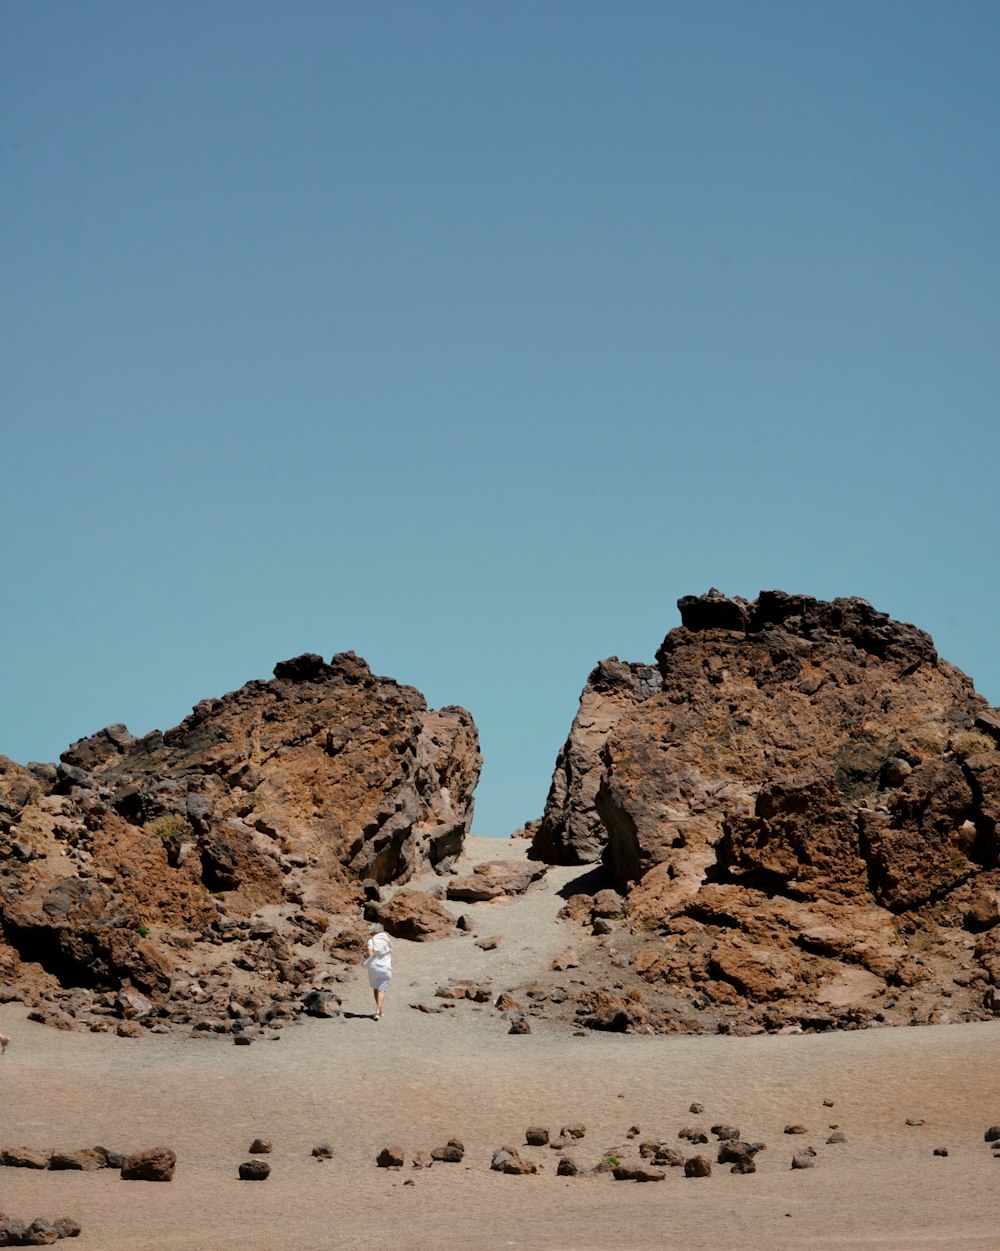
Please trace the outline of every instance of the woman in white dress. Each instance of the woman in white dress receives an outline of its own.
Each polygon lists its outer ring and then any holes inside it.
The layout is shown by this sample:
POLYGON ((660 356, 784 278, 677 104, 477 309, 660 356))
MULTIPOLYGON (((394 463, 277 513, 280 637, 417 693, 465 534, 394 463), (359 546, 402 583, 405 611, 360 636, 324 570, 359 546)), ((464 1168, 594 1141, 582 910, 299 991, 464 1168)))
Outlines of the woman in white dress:
POLYGON ((373 1018, 377 1021, 382 1018, 384 997, 392 978, 392 943, 382 926, 378 923, 371 925, 370 936, 367 945, 367 955, 364 964, 368 971, 369 982, 373 992, 376 1010, 373 1018))

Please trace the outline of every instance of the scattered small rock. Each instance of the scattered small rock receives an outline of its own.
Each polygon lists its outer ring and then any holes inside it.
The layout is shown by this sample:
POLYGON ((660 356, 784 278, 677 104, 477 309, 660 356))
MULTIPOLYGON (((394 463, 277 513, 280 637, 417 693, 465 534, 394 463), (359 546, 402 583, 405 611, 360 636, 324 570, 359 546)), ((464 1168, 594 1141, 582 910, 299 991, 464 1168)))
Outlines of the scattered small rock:
POLYGON ((92 1149, 103 1159, 103 1167, 120 1170, 126 1158, 124 1154, 119 1152, 114 1151, 102 1146, 97 1146, 92 1149))
POLYGON ((333 1158, 333 1150, 331 1145, 327 1143, 323 1143, 312 1147, 311 1156, 319 1160, 329 1160, 333 1158))
MULTIPOLYGON (((1000 1141, 1000 1126, 992 1126, 985 1131, 984 1140, 988 1143, 1000 1141)), ((2 1156, 0 1156, 0 1160, 2 1160, 2 1156)))
POLYGON ((423 1151, 418 1151, 413 1155, 412 1166, 415 1168, 430 1168, 433 1164, 433 1159, 430 1153, 423 1151))
POLYGON ((501 943, 501 936, 496 935, 492 935, 477 939, 475 945, 485 951, 495 950, 501 943))
POLYGON ((655 1163, 662 1166, 677 1167, 683 1167, 686 1161, 683 1153, 675 1148, 670 1147, 662 1143, 653 1159, 655 1163))
POLYGON ((396 1144, 391 1144, 384 1147, 377 1156, 376 1162, 379 1168, 397 1168, 402 1167, 404 1160, 403 1148, 396 1144))
POLYGON ((843 1132, 839 1131, 834 1131, 826 1140, 827 1145, 830 1145, 846 1143, 847 1139, 843 1132))
POLYGON ((946 1157, 950 1154, 947 1148, 938 1146, 934 1148, 932 1152, 933 1156, 946 1157))
POLYGON ((512 1147, 502 1147, 494 1153, 491 1163, 491 1170, 507 1174, 516 1175, 533 1174, 537 1172, 537 1166, 531 1161, 522 1159, 516 1149, 512 1147))
POLYGON ((249 1154, 268 1154, 272 1152, 272 1141, 258 1137, 254 1139, 249 1148, 249 1154))
POLYGON ((313 990, 305 999, 303 1004, 304 1012, 309 1016, 328 1019, 337 1017, 341 1015, 341 1001, 331 990, 313 990))
POLYGON ((907 1118, 905 1122, 906 1126, 915 1127, 923 1126, 925 1122, 923 1118, 907 1118))
POLYGON ((636 1125, 631 1125, 626 1133, 626 1137, 631 1139, 636 1137, 641 1133, 640 1127, 636 1125))
POLYGON ((813 1157, 803 1152, 793 1155, 791 1163, 791 1169, 795 1170, 802 1169, 806 1169, 815 1167, 815 1161, 813 1157))
POLYGON ((522 1035, 531 1033, 531 1028, 526 1018, 520 1016, 512 1022, 508 1033, 514 1035, 522 1035))
POLYGON ((724 1140, 720 1145, 717 1158, 718 1163, 722 1164, 726 1163, 737 1164, 753 1159, 754 1155, 763 1148, 763 1144, 750 1143, 737 1140, 724 1140))
POLYGON ((464 1146, 460 1140, 454 1138, 449 1140, 445 1146, 434 1148, 431 1152, 431 1157, 434 1161, 454 1163, 461 1163, 464 1157, 464 1146))
POLYGON ((666 1175, 663 1171, 650 1167, 643 1161, 626 1161, 612 1168, 612 1174, 615 1180, 621 1181, 625 1180, 630 1181, 643 1182, 660 1181, 664 1180, 666 1175))
POLYGON ((834 1105, 834 1101, 830 1099, 823 1099, 823 1106, 831 1109, 834 1105))
POLYGON ((91 1148, 86 1148, 76 1152, 53 1152, 49 1164, 49 1169, 53 1171, 94 1171, 106 1167, 106 1159, 104 1155, 99 1149, 91 1148))
POLYGON ((571 947, 567 949, 553 960, 550 965, 550 969, 554 971, 564 971, 579 967, 579 955, 576 949, 571 947))
POLYGON ((466 990, 465 986, 452 984, 447 984, 436 987, 435 993, 435 997, 447 1000, 455 1001, 464 999, 466 996, 466 990))
POLYGON ((21 1241, 28 1227, 26 1222, 17 1218, 11 1217, 4 1218, 0 1215, 0 1245, 23 1245, 21 1241))
POLYGON ((120 1174, 123 1180, 137 1180, 167 1182, 172 1180, 176 1163, 176 1155, 171 1149, 164 1147, 157 1147, 134 1153, 127 1157, 121 1167, 120 1174))
POLYGON ((20 1238, 21 1245, 30 1246, 50 1245, 59 1240, 60 1235, 51 1222, 42 1218, 37 1218, 27 1228, 20 1238))
POLYGON ((786 1125, 783 1132, 787 1135, 802 1135, 807 1133, 808 1131, 805 1126, 798 1124, 794 1124, 792 1125, 786 1125))
POLYGON ((556 1171, 558 1176, 578 1176, 578 1167, 573 1159, 568 1156, 564 1155, 559 1158, 556 1171))
POLYGON ((689 1111, 691 1114, 698 1115, 704 1113, 704 1105, 699 1102, 692 1102, 689 1107, 689 1111))
POLYGON ((686 1177, 707 1177, 711 1175, 712 1168, 711 1163, 706 1157, 698 1155, 690 1158, 685 1161, 684 1170, 686 1177))
POLYGON ((249 1160, 240 1164, 238 1171, 240 1180, 257 1181, 266 1180, 271 1170, 270 1164, 261 1160, 249 1160))
POLYGON ((590 912, 592 917, 614 918, 621 917, 625 909, 625 899, 613 889, 603 889, 593 896, 590 912))
POLYGON ((40 1170, 47 1169, 53 1153, 52 1148, 39 1151, 24 1147, 13 1147, 0 1150, 0 1165, 8 1167, 36 1169, 40 1170))
POLYGON ((732 1166, 730 1170, 731 1174, 750 1174, 756 1172, 756 1165, 754 1159, 748 1155, 737 1160, 732 1166))
POLYGON ((527 1145, 538 1146, 543 1146, 549 1144, 549 1129, 537 1126, 530 1126, 525 1133, 525 1138, 527 1145))
POLYGON ((738 1128, 731 1125, 719 1124, 711 1127, 711 1131, 715 1136, 721 1140, 738 1140, 740 1137, 740 1132, 738 1128))

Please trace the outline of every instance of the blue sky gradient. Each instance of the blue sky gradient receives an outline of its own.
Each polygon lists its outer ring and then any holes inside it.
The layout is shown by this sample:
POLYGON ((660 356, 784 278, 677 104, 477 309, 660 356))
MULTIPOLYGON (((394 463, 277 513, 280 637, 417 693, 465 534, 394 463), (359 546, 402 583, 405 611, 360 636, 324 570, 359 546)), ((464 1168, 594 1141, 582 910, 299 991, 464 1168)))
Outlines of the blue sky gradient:
POLYGON ((197 700, 232 689, 300 651, 356 650, 378 671, 418 686, 432 704, 463 703, 477 718, 486 762, 476 813, 479 832, 502 835, 541 811, 553 763, 589 669, 607 654, 647 661, 677 619, 676 598, 714 586, 752 598, 760 588, 861 597, 925 629, 993 704, 999 702, 998 328, 1000 185, 1000 8, 991 2, 741 3, 319 3, 161 4, 9 0, 0 7, 0 183, 4 254, 0 315, 5 603, 0 619, 0 751, 18 760, 54 758, 73 739, 121 719, 137 734, 177 723, 197 700))

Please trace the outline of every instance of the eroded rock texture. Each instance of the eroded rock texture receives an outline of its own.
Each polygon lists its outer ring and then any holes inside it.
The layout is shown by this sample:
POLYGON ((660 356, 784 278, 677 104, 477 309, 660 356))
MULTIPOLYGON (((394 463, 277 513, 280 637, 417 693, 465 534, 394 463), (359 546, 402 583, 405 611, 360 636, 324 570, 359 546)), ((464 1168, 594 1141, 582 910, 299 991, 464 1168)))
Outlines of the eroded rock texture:
POLYGON ((348 652, 327 662, 312 654, 277 664, 271 681, 254 681, 222 698, 202 701, 177 728, 136 740, 119 724, 72 745, 57 764, 23 767, 0 757, 0 982, 75 1001, 73 990, 88 989, 106 996, 126 985, 151 997, 149 1013, 183 1017, 175 1002, 180 995, 190 1016, 256 1021, 275 997, 290 997, 317 967, 313 952, 354 951, 361 931, 362 880, 404 882, 419 868, 447 866, 460 850, 469 826, 481 762, 475 723, 460 707, 431 711, 417 690, 373 675, 363 660, 348 652), (230 959, 215 988, 177 975, 180 964, 214 974, 220 944, 230 959), (233 993, 220 1003, 223 984, 233 993))
POLYGON ((661 689, 661 679, 658 670, 653 666, 624 663, 613 657, 599 663, 589 676, 567 741, 559 752, 543 818, 533 838, 533 856, 551 863, 568 864, 587 863, 599 860, 606 841, 605 830, 596 808, 596 798, 603 774, 602 749, 609 735, 624 714, 661 689))
POLYGON ((968 1019, 993 1013, 992 967, 997 919, 1000 754, 994 750, 1000 724, 965 675, 938 657, 930 637, 854 598, 825 602, 775 591, 748 602, 712 593, 680 600, 682 625, 668 634, 657 654, 657 677, 628 682, 642 668, 609 661, 592 673, 555 776, 533 855, 558 861, 604 858, 625 903, 635 969, 649 985, 676 996, 676 1019, 690 1018, 690 1005, 720 1024, 746 1018, 778 1025, 800 1020, 843 1022, 881 1014, 886 1019, 968 1019), (605 670, 610 663, 619 678, 609 693, 605 670))

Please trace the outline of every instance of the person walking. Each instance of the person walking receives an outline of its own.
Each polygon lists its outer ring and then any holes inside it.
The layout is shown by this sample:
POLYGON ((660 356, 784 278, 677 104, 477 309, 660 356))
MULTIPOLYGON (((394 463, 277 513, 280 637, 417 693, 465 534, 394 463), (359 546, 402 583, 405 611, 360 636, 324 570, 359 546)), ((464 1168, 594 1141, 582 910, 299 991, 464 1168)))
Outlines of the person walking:
POLYGON ((376 923, 371 926, 367 947, 367 955, 364 964, 368 971, 369 983, 373 992, 376 1010, 373 1019, 377 1021, 382 1018, 385 993, 390 984, 392 976, 392 943, 381 924, 376 923))

